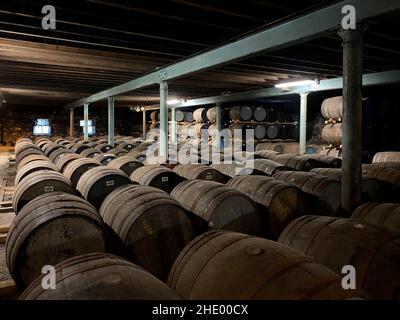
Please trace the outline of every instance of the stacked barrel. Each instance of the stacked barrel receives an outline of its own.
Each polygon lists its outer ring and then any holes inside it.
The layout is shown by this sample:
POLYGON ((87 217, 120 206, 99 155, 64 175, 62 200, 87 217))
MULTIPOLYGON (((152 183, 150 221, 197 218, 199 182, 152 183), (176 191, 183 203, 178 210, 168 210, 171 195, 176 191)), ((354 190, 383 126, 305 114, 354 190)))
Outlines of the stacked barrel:
POLYGON ((322 140, 329 145, 324 149, 319 154, 332 156, 341 157, 342 137, 342 128, 343 102, 343 96, 338 96, 323 100, 321 107, 321 113, 324 119, 326 119, 325 126, 322 130, 322 140))

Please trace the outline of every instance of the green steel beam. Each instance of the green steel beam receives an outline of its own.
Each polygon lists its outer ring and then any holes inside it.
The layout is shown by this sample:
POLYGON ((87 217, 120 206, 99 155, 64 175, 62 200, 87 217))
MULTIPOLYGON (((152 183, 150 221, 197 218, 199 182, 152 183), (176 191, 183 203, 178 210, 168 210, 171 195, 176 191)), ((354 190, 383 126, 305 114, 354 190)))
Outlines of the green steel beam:
POLYGON ((117 96, 135 90, 153 85, 163 81, 168 81, 217 67, 243 59, 258 55, 268 51, 273 51, 311 40, 333 32, 340 28, 343 17, 342 8, 347 5, 353 5, 356 9, 356 18, 357 22, 400 9, 400 0, 349 0, 340 2, 287 21, 262 29, 255 33, 213 49, 200 53, 159 69, 136 79, 69 104, 64 108, 68 109, 81 106, 85 103, 92 103, 113 96, 117 96))
MULTIPOLYGON (((234 102, 281 96, 311 92, 315 92, 343 89, 343 77, 325 80, 321 80, 319 86, 315 87, 310 85, 295 87, 286 90, 278 88, 268 88, 244 92, 241 92, 216 96, 187 100, 173 107, 182 108, 219 103, 234 102)), ((385 85, 395 83, 400 83, 400 70, 393 71, 390 71, 377 73, 365 74, 363 77, 363 86, 385 85)), ((154 106, 150 107, 154 110, 154 106)))

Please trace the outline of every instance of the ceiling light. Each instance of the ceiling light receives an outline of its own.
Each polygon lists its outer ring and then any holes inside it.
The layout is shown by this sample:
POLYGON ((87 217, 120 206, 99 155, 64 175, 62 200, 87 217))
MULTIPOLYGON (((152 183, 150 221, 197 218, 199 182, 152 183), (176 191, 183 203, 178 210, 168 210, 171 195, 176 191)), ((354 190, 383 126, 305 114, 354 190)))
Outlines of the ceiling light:
POLYGON ((309 85, 313 86, 317 86, 317 82, 314 80, 300 80, 302 81, 297 81, 293 82, 281 83, 274 86, 277 88, 287 88, 299 86, 309 85))
POLYGON ((181 100, 177 99, 170 99, 172 100, 168 100, 167 103, 169 105, 175 105, 181 103, 181 100))

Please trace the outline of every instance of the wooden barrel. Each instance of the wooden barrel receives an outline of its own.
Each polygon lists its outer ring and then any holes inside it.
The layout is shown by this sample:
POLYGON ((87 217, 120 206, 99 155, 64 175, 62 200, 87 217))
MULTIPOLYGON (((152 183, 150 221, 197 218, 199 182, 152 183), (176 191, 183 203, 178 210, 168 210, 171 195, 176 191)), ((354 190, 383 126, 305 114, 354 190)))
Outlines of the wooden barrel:
POLYGON ((131 150, 133 151, 129 152, 129 156, 142 162, 146 160, 147 154, 146 156, 146 151, 139 151, 131 150))
POLYGON ((39 149, 34 147, 35 148, 27 148, 19 152, 15 159, 16 165, 20 165, 19 164, 24 158, 29 156, 31 155, 44 156, 43 152, 39 149))
POLYGON ((39 140, 35 143, 37 147, 39 147, 42 151, 44 146, 45 147, 52 142, 48 139, 42 139, 40 140, 39 140))
POLYGON ((222 184, 214 181, 196 180, 189 180, 181 183, 172 191, 171 195, 187 210, 197 215, 208 223, 210 229, 222 229, 258 235, 261 229, 261 217, 256 204, 246 195, 222 184))
POLYGON ((325 126, 322 130, 322 140, 336 147, 340 147, 342 144, 342 125, 341 123, 338 123, 334 124, 329 124, 325 126))
POLYGON ((279 125, 268 125, 267 128, 266 134, 266 138, 267 138, 271 140, 278 139, 279 137, 280 132, 279 131, 279 125))
POLYGON ((342 164, 342 159, 335 157, 326 155, 311 154, 305 156, 309 158, 317 161, 321 164, 319 165, 324 165, 324 164, 328 167, 337 168, 341 168, 342 164))
POLYGON ((114 159, 118 158, 117 157, 116 155, 106 153, 103 153, 96 155, 93 159, 98 161, 104 166, 108 164, 108 163, 114 159))
POLYGON ((213 107, 208 109, 206 114, 207 116, 208 121, 212 122, 213 123, 217 122, 216 121, 217 115, 217 108, 215 107, 213 107))
POLYGON ((90 252, 105 252, 109 246, 105 227, 95 208, 81 198, 70 194, 56 192, 42 195, 34 199, 21 209, 12 223, 7 239, 6 249, 7 265, 14 280, 20 287, 25 287, 41 274, 42 267, 46 265, 53 265, 69 257, 90 252))
POLYGON ((292 169, 288 167, 274 161, 267 159, 255 159, 251 161, 247 161, 252 165, 253 165, 254 169, 258 171, 268 175, 268 176, 272 176, 276 173, 282 171, 292 171, 292 169))
POLYGON ((194 127, 195 125, 193 123, 189 123, 182 126, 180 132, 180 137, 184 139, 188 138, 189 137, 196 137, 196 132, 195 134, 194 127))
POLYGON ((46 154, 46 156, 50 157, 52 153, 60 149, 62 149, 66 148, 62 146, 55 143, 50 143, 52 144, 48 144, 46 148, 42 151, 46 154))
POLYGON ((277 239, 286 226, 292 221, 305 213, 307 208, 306 203, 306 198, 304 194, 301 190, 282 181, 270 177, 262 176, 239 176, 230 180, 226 185, 246 194, 253 200, 258 203, 262 214, 263 226, 268 238, 277 239))
POLYGON ((193 116, 193 112, 185 111, 184 114, 184 121, 187 122, 193 122, 194 120, 193 116))
POLYGON ((62 137, 59 138, 54 140, 53 142, 57 144, 60 144, 61 142, 68 141, 68 142, 70 141, 66 140, 62 137))
POLYGON ((155 122, 160 121, 160 113, 158 111, 154 111, 150 113, 150 117, 151 121, 155 122))
POLYGON ((22 181, 28 177, 28 176, 34 172, 42 170, 50 170, 58 172, 58 168, 48 159, 44 160, 39 160, 31 162, 27 164, 18 170, 15 177, 15 184, 16 186, 22 181))
POLYGON ((98 144, 97 142, 89 142, 87 145, 92 148, 96 147, 98 144))
POLYGON ((337 181, 324 176, 308 172, 281 171, 273 175, 276 178, 284 181, 291 185, 298 187, 304 192, 308 194, 313 195, 316 199, 308 201, 316 212, 325 215, 337 216, 341 214, 341 184, 337 181))
POLYGON ((342 118, 343 116, 343 98, 344 97, 340 96, 339 97, 335 97, 326 99, 322 102, 321 106, 321 110, 322 116, 326 119, 331 119, 338 120, 342 118))
POLYGON ((16 140, 15 147, 16 147, 20 144, 28 142, 26 143, 29 143, 34 144, 32 140, 28 138, 19 138, 16 140))
POLYGON ((42 277, 38 277, 23 293, 19 298, 21 300, 179 300, 180 298, 165 284, 138 266, 122 258, 112 255, 100 253, 93 253, 77 256, 64 260, 55 266, 55 276, 57 280, 57 285, 55 290, 45 290, 42 286, 42 277))
POLYGON ((121 149, 117 147, 112 149, 106 152, 109 154, 113 154, 117 156, 118 157, 124 156, 124 155, 128 154, 128 151, 124 149, 121 149))
POLYGON ((196 123, 193 128, 197 137, 202 137, 202 135, 205 135, 206 138, 208 138, 208 132, 209 124, 207 123, 196 123))
POLYGON ((32 162, 39 161, 48 161, 48 159, 45 155, 41 154, 33 154, 26 156, 21 160, 19 162, 17 166, 17 172, 21 170, 24 166, 32 162))
POLYGON ((375 164, 367 165, 363 165, 363 173, 367 174, 370 178, 372 178, 395 185, 396 186, 400 186, 400 169, 395 166, 393 167, 395 168, 384 165, 380 165, 379 163, 373 163, 375 164))
POLYGON ((30 142, 24 141, 22 142, 15 146, 15 147, 14 151, 17 157, 19 153, 20 153, 26 149, 31 149, 42 150, 39 147, 32 143, 30 142))
POLYGON ((207 114, 207 109, 203 108, 197 108, 193 113, 193 119, 197 122, 206 122, 208 121, 207 114))
POLYGON ((61 148, 51 153, 51 156, 50 154, 49 158, 54 164, 57 158, 58 157, 62 154, 66 154, 66 153, 70 154, 73 153, 72 151, 66 148, 61 148))
POLYGON ((126 173, 129 176, 138 168, 143 166, 143 163, 132 157, 128 155, 129 156, 125 156, 117 158, 116 158, 110 161, 107 166, 114 169, 119 169, 126 173))
POLYGON ((129 259, 133 261, 160 279, 166 281, 173 262, 184 247, 193 237, 193 229, 190 220, 185 211, 174 198, 167 193, 157 188, 137 185, 126 185, 115 190, 107 196, 100 209, 100 213, 105 223, 111 227, 125 245, 129 259))
POLYGON ((68 140, 64 140, 58 143, 59 144, 63 146, 67 146, 66 145, 72 142, 68 140))
MULTIPOLYGON (((390 186, 386 183, 370 177, 366 175, 362 175, 361 179, 362 199, 363 202, 367 202, 376 201, 381 202, 388 201, 392 201, 393 193, 390 186)), ((323 175, 331 179, 341 182, 341 169, 337 168, 319 168, 311 170, 312 173, 323 175)))
POLYGON ((114 169, 102 166, 101 166, 90 169, 83 174, 79 180, 76 188, 86 200, 90 202, 96 209, 100 209, 100 207, 105 198, 113 191, 119 187, 125 185, 132 183, 129 178, 122 170, 114 169))
POLYGON ((185 247, 175 262, 168 279, 168 285, 178 294, 185 299, 230 300, 264 300, 277 299, 286 300, 315 299, 344 299, 358 296, 360 291, 344 290, 341 286, 340 277, 329 269, 312 261, 309 257, 303 255, 288 247, 276 242, 265 239, 243 234, 218 230, 206 233, 196 238, 185 247))
POLYGON ((258 106, 254 108, 253 119, 256 121, 261 122, 265 121, 267 116, 267 112, 265 108, 260 106, 258 106))
POLYGON ((63 174, 71 181, 71 185, 75 188, 77 187, 78 182, 84 173, 89 170, 98 166, 101 166, 101 163, 96 160, 87 158, 80 158, 71 161, 66 165, 63 174))
POLYGON ((319 155, 326 155, 338 158, 342 158, 342 149, 330 148, 332 149, 326 148, 318 152, 319 155))
POLYGON ((93 158, 97 155, 101 153, 101 151, 95 150, 97 149, 90 147, 92 148, 89 148, 81 152, 80 155, 83 157, 89 158, 93 158))
POLYGON ((135 143, 123 142, 118 145, 118 149, 123 149, 129 152, 130 151, 138 145, 139 144, 135 143))
POLYGON ((147 165, 139 168, 132 173, 130 177, 133 182, 136 182, 142 185, 151 186, 165 191, 169 193, 181 182, 185 179, 180 176, 172 170, 160 165, 147 165))
POLYGON ((325 176, 331 179, 341 182, 341 169, 337 168, 317 168, 313 169, 309 172, 325 176))
POLYGON ((85 150, 90 148, 87 144, 80 142, 82 143, 78 143, 74 145, 74 146, 70 149, 74 152, 78 154, 80 154, 85 150))
MULTIPOLYGON (((149 127, 150 132, 152 130, 159 129, 160 127, 160 123, 158 122, 152 122, 149 127)), ((158 132, 155 132, 155 134, 158 134, 158 132)))
POLYGON ((251 107, 247 106, 236 106, 229 109, 229 115, 232 120, 241 121, 249 121, 252 119, 253 115, 253 110, 251 107))
POLYGON ((322 102, 321 108, 321 112, 322 116, 326 119, 331 119, 338 120, 342 118, 343 112, 343 97, 341 96, 336 96, 338 97, 334 97, 326 99, 322 102))
POLYGON ((110 150, 114 148, 113 146, 107 143, 102 143, 98 145, 94 148, 98 151, 100 151, 104 153, 109 151, 110 150))
POLYGON ((60 154, 55 160, 54 163, 60 171, 60 172, 64 172, 66 167, 71 161, 83 158, 79 155, 74 153, 62 153, 64 154, 60 154))
POLYGON ((66 193, 75 194, 75 190, 71 187, 71 183, 66 177, 59 173, 54 171, 44 170, 40 170, 42 171, 37 171, 31 174, 25 179, 16 187, 12 202, 13 204, 14 212, 17 214, 28 202, 37 197, 46 193, 57 191, 61 191, 66 193))
POLYGON ((398 299, 400 294, 398 281, 400 274, 400 234, 391 232, 383 228, 357 220, 327 217, 303 216, 292 222, 281 235, 279 241, 309 256, 316 262, 325 265, 340 275, 344 265, 354 266, 356 273, 356 285, 375 299, 398 299))
POLYGON ((247 163, 229 162, 230 163, 223 162, 221 163, 211 164, 211 166, 210 167, 216 170, 221 173, 224 177, 225 182, 229 180, 229 179, 237 176, 260 175, 265 175, 265 173, 257 170, 254 167, 254 166, 247 163))
POLYGON ((72 148, 76 145, 74 144, 76 143, 72 142, 67 144, 64 146, 68 149, 72 150, 72 148))
POLYGON ((278 154, 262 152, 256 152, 257 155, 272 160, 290 168, 294 170, 301 171, 309 171, 315 168, 322 167, 326 167, 326 164, 311 158, 308 156, 300 156, 292 154, 278 154))
POLYGON ((261 124, 257 124, 255 125, 254 126, 254 138, 258 140, 264 139, 266 135, 267 131, 265 125, 261 124))
POLYGON ((400 152, 380 152, 376 154, 375 155, 372 162, 374 163, 385 162, 400 162, 400 152))
POLYGON ((44 144, 42 143, 46 143, 51 140, 49 140, 49 139, 41 137, 37 137, 37 139, 36 137, 34 141, 35 145, 36 145, 40 147, 40 145, 44 144))
POLYGON ((222 183, 226 183, 226 177, 218 171, 205 165, 199 164, 179 164, 174 167, 173 171, 186 179, 191 180, 199 179, 200 180, 207 180, 214 181, 222 183))
MULTIPOLYGON (((175 121, 180 122, 184 121, 184 112, 180 110, 175 110, 175 121)), ((169 115, 169 119, 171 122, 172 118, 171 114, 169 114, 169 115)))
POLYGON ((263 142, 261 143, 257 143, 256 150, 257 151, 274 151, 280 153, 282 153, 284 150, 283 144, 281 143, 277 143, 263 142))
POLYGON ((357 208, 352 215, 351 218, 378 225, 395 232, 400 233, 400 204, 396 203, 365 203, 357 208))

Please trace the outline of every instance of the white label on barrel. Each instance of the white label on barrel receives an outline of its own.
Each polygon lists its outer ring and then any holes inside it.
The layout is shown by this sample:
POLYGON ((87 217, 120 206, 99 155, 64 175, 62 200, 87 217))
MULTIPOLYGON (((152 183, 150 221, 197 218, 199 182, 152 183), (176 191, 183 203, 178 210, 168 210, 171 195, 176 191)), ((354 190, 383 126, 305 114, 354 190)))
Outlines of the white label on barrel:
POLYGON ((212 178, 212 177, 211 173, 207 173, 206 176, 206 177, 207 180, 211 180, 212 178))
POLYGON ((115 184, 114 180, 108 180, 110 181, 106 181, 106 185, 107 187, 112 186, 115 184))
POLYGON ((46 194, 48 192, 53 192, 54 191, 54 187, 52 186, 45 186, 44 190, 46 194))
POLYGON ((162 177, 161 181, 162 179, 162 182, 168 182, 169 178, 168 180, 168 177, 162 177))
POLYGON ((133 167, 137 164, 133 162, 128 165, 131 167, 133 167))

